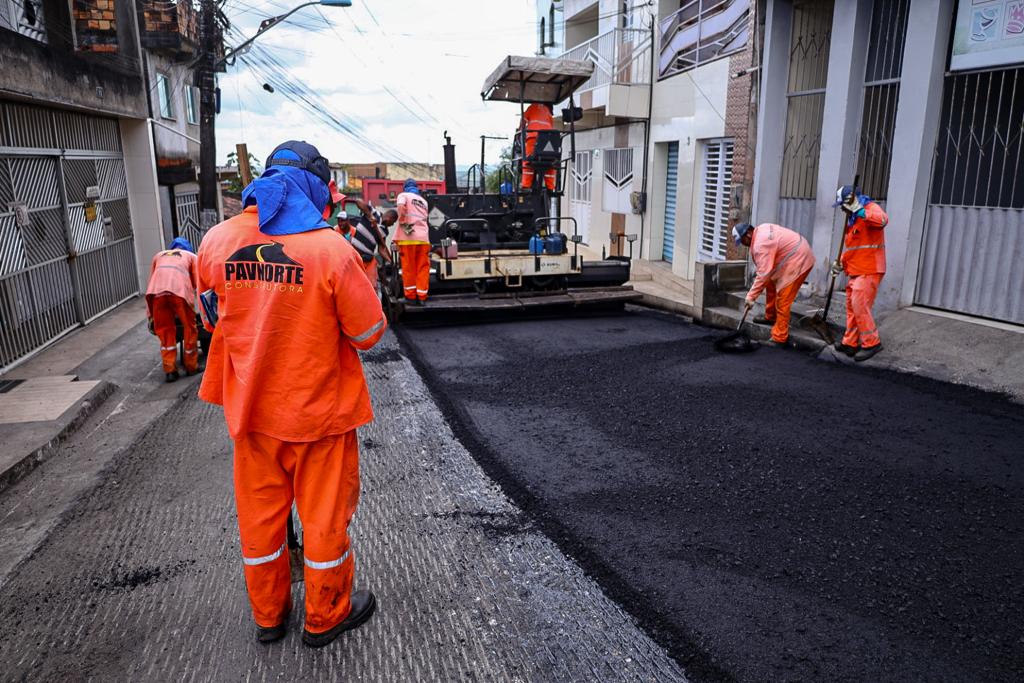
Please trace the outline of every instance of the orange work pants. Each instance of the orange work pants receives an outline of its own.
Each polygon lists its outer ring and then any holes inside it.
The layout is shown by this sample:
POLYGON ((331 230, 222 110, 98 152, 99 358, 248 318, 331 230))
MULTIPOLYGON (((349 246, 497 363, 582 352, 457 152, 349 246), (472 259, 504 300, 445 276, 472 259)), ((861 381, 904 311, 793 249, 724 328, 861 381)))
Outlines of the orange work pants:
POLYGON ((405 299, 410 300, 426 300, 428 295, 430 266, 430 245, 426 243, 408 243, 399 245, 399 250, 401 261, 401 270, 405 299))
POLYGON ((784 344, 788 339, 790 324, 791 308, 799 292, 800 287, 812 270, 809 269, 792 282, 780 289, 776 288, 774 282, 769 281, 766 287, 766 299, 765 318, 774 321, 771 334, 773 341, 784 344))
POLYGON ((354 570, 354 559, 347 529, 358 503, 359 490, 358 445, 356 430, 310 442, 285 442, 259 433, 250 433, 235 441, 234 462, 235 493, 246 584, 255 622, 262 627, 276 626, 284 621, 290 608, 291 576, 286 541, 286 525, 294 499, 303 531, 305 602, 305 629, 313 633, 321 633, 335 626, 349 615, 354 570))
POLYGON ((880 338, 877 331, 877 327, 872 315, 872 309, 883 274, 871 274, 850 277, 846 288, 846 308, 847 314, 846 331, 843 338, 842 343, 852 347, 870 348, 880 344, 880 338))
POLYGON ((176 320, 181 322, 183 329, 184 355, 184 363, 186 371, 191 373, 196 371, 198 366, 198 333, 195 312, 189 302, 179 296, 171 294, 163 294, 152 297, 151 304, 154 331, 160 341, 163 370, 167 374, 176 371, 177 342, 176 337, 176 320))
MULTIPOLYGON (((531 189, 533 186, 535 173, 530 162, 524 162, 522 169, 522 187, 525 189, 531 189)), ((548 190, 555 191, 556 173, 554 168, 545 172, 544 179, 544 183, 548 190)))

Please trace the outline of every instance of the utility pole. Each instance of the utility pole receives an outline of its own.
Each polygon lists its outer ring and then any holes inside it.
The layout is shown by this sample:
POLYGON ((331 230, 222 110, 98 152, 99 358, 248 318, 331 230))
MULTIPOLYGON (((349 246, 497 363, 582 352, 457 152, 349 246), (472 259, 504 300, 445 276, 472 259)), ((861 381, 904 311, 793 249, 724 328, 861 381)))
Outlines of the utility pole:
POLYGON ((200 173, 199 177, 200 189, 199 197, 200 203, 201 227, 205 229, 212 226, 210 210, 214 212, 213 216, 218 216, 218 202, 216 160, 215 122, 216 108, 215 67, 217 37, 215 0, 201 0, 201 54, 196 73, 200 95, 200 173))

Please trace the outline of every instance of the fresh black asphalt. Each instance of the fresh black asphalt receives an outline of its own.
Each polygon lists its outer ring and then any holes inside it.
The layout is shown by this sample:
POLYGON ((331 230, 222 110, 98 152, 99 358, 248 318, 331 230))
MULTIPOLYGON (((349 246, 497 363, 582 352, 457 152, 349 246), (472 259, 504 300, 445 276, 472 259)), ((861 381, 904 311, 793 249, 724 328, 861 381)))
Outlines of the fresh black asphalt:
POLYGON ((671 316, 632 310, 621 315, 400 329, 401 340, 459 436, 489 474, 683 665, 693 680, 1011 681, 1024 677, 1024 450, 1024 408, 992 394, 903 374, 825 363, 794 351, 766 349, 742 357, 717 354, 711 344, 717 333, 671 316))

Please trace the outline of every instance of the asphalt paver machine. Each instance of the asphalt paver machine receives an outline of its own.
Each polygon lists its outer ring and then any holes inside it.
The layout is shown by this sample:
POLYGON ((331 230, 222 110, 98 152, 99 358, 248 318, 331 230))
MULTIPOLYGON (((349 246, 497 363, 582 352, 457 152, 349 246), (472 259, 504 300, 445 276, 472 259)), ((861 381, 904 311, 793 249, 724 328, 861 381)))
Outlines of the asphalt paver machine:
POLYGON ((543 308, 618 307, 641 296, 626 284, 630 278, 630 260, 626 257, 607 257, 600 260, 586 260, 579 252, 583 239, 573 218, 559 216, 560 201, 575 151, 574 92, 593 75, 594 65, 590 61, 508 56, 486 80, 481 94, 484 100, 519 103, 521 122, 528 106, 535 103, 552 106, 568 101, 568 131, 544 128, 532 129, 522 123, 516 133, 511 164, 497 170, 496 191, 488 192, 483 165, 476 168, 474 188, 472 166, 464 188, 457 184, 453 146, 446 134, 446 194, 427 195, 431 248, 430 296, 423 305, 408 305, 403 296, 398 249, 392 247, 392 263, 380 269, 382 301, 391 321, 451 314, 524 311, 543 308), (523 172, 533 172, 532 187, 523 187, 523 172), (563 160, 563 144, 567 139, 571 153, 563 160), (553 189, 545 179, 554 174, 553 189))

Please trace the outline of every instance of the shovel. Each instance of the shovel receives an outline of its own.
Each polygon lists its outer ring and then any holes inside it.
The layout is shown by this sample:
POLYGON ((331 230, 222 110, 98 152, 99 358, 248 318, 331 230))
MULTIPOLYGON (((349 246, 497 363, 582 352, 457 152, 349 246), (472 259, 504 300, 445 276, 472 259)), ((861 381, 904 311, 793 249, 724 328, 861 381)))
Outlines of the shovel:
MULTIPOLYGON (((831 345, 835 342, 834 336, 828 324, 828 316, 836 282, 838 275, 833 272, 823 310, 819 310, 813 317, 809 319, 807 324, 825 341, 831 345)), ((845 218, 843 234, 840 240, 839 248, 837 256, 835 260, 837 262, 841 260, 845 242, 845 218)), ((859 184, 859 174, 856 174, 854 180, 853 187, 855 192, 859 184)))
POLYGON ((741 331, 746 318, 750 309, 746 309, 743 314, 736 330, 714 342, 714 346, 715 350, 725 353, 745 353, 754 351, 758 349, 760 344, 752 339, 745 333, 741 331))

